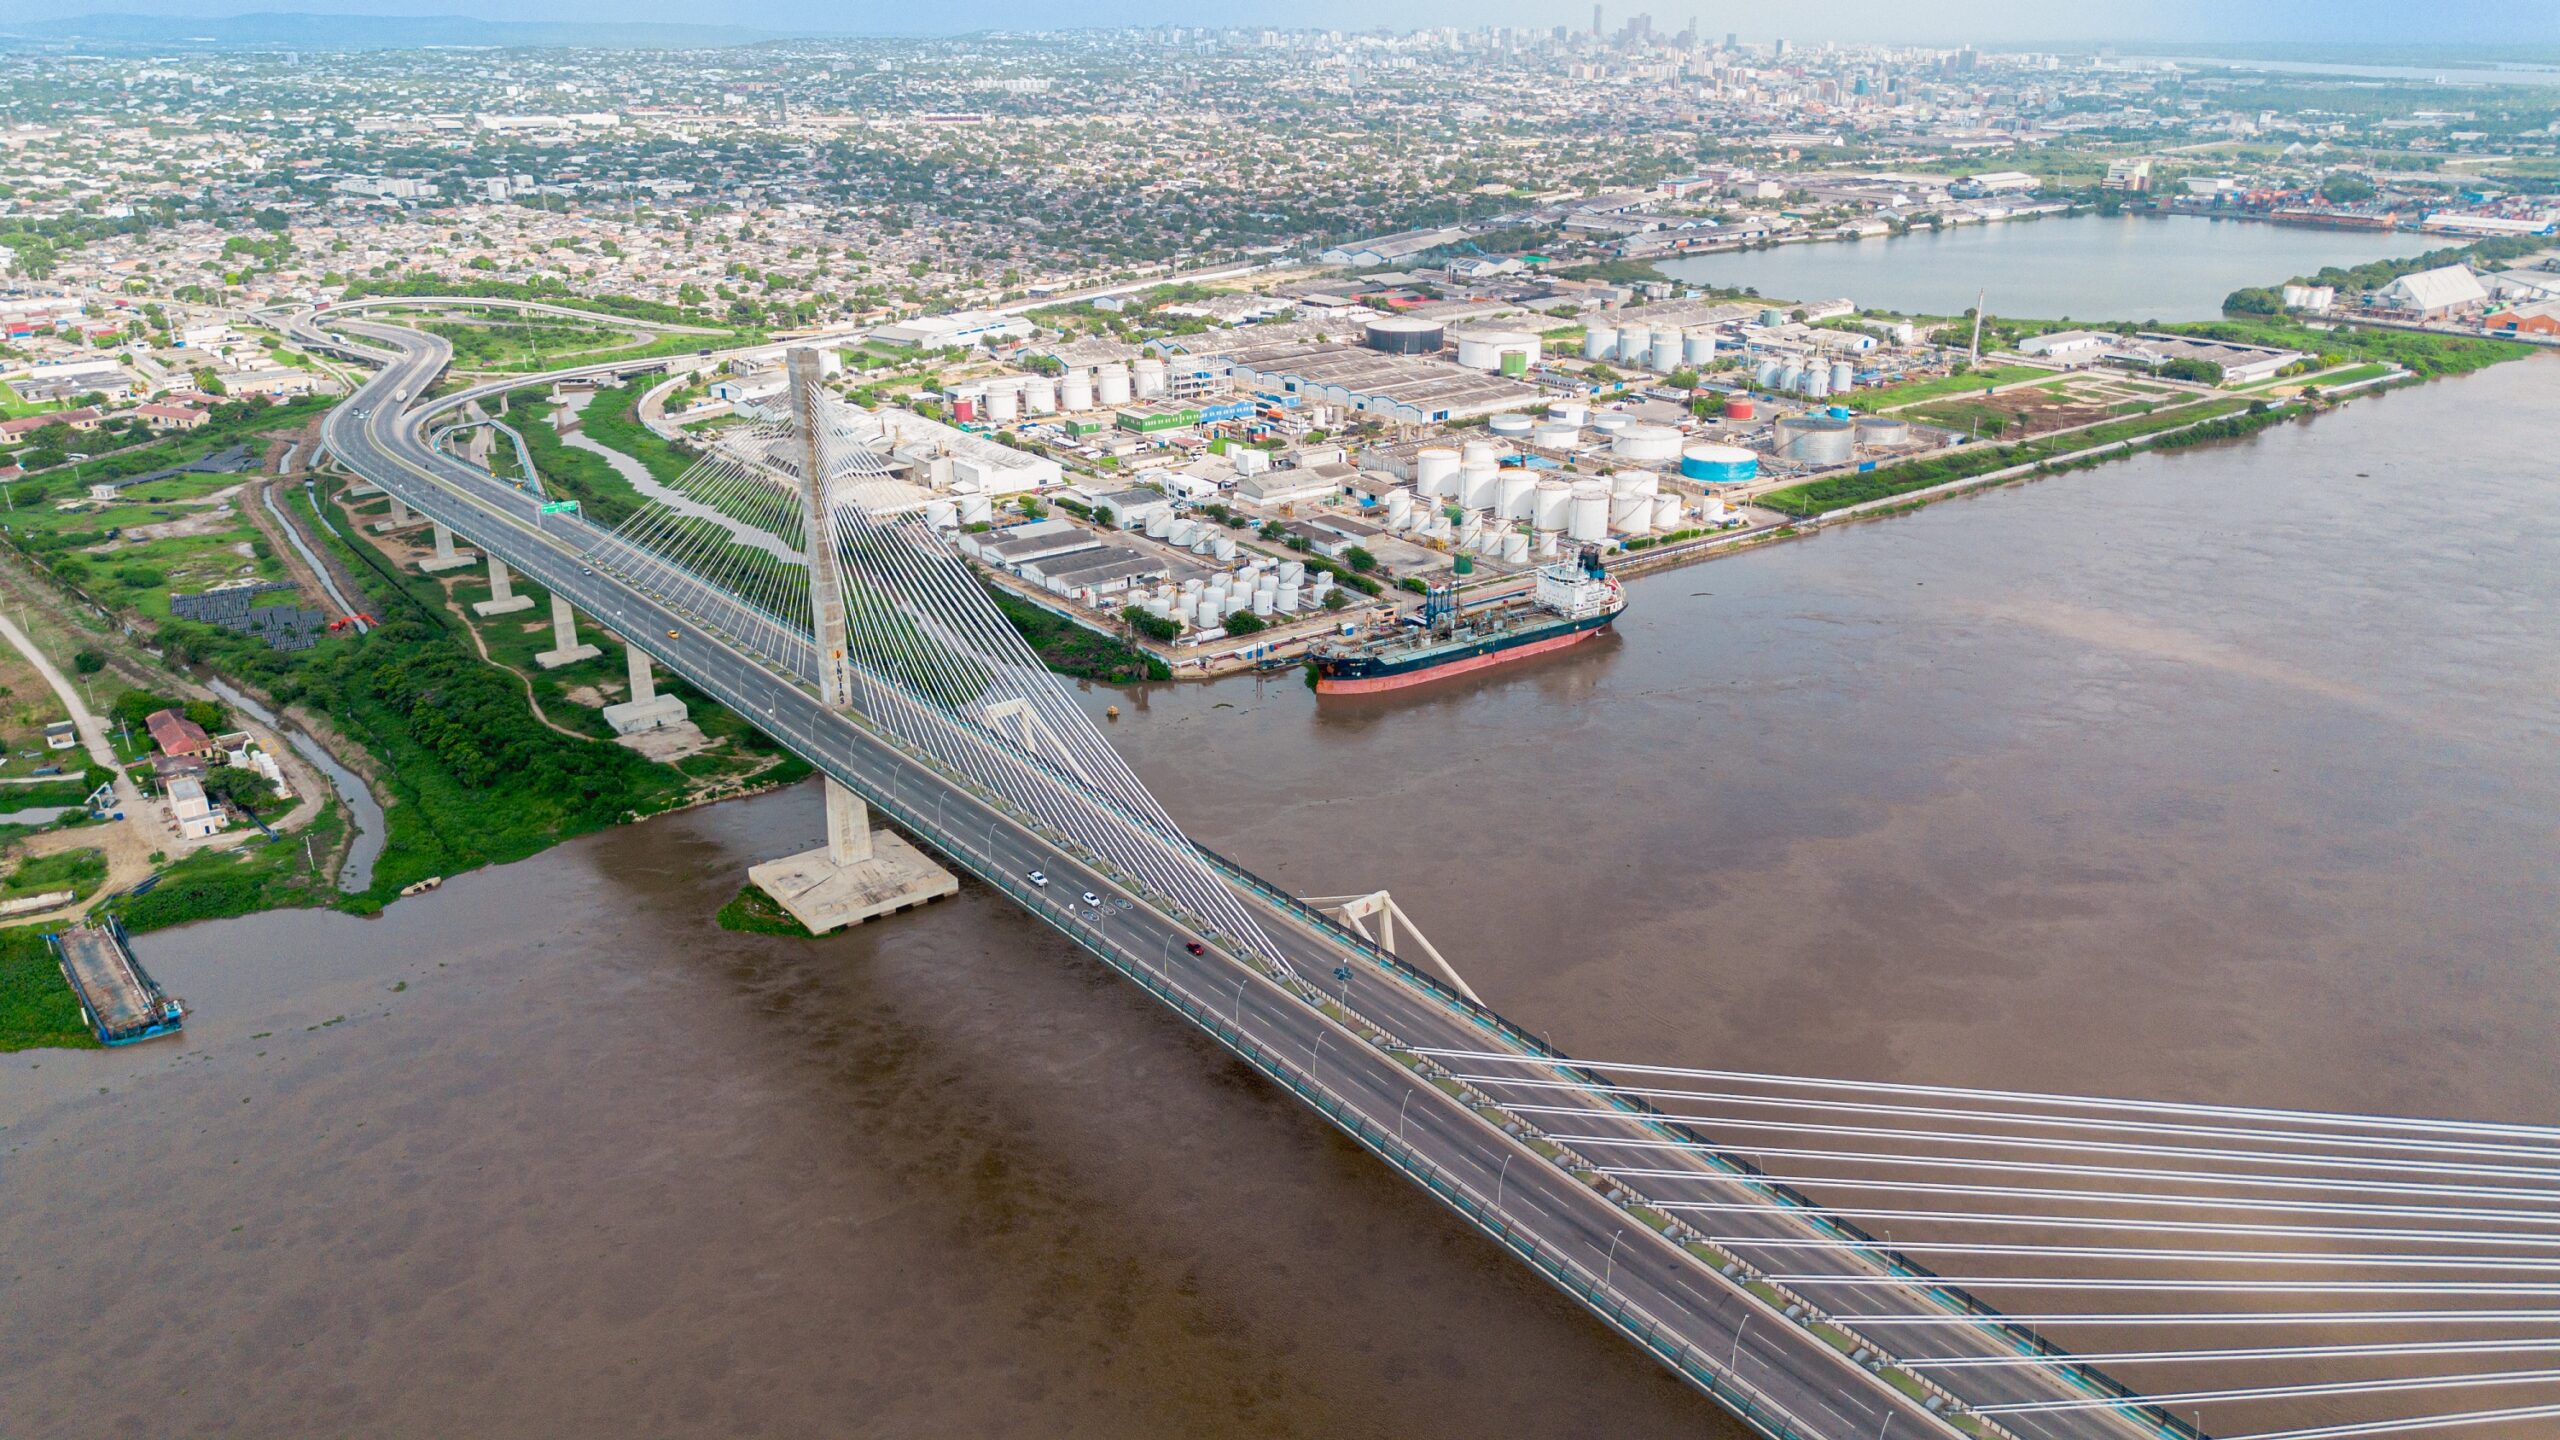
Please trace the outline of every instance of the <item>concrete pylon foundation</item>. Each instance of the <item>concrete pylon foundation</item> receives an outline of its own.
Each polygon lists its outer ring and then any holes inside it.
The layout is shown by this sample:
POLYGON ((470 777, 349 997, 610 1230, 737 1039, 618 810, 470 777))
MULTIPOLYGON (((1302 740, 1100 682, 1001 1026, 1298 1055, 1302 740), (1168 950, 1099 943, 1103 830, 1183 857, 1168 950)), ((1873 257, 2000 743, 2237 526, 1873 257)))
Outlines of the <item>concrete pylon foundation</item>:
POLYGON ((683 722, 689 717, 685 703, 674 696, 661 695, 655 691, 651 659, 643 650, 625 640, 629 679, 629 699, 604 707, 602 714, 617 735, 628 735, 683 722))
POLYGON ((514 594, 511 587, 511 574, 505 563, 493 554, 486 558, 492 593, 490 600, 475 603, 472 608, 475 614, 485 618, 524 611, 531 608, 534 602, 530 596, 514 594))
POLYGON ((390 498, 390 513, 386 519, 375 522, 373 527, 377 533, 385 533, 407 527, 415 523, 419 517, 407 507, 403 501, 395 495, 390 498))
POLYGON ((431 555, 420 563, 420 570, 430 574, 438 574, 463 568, 476 563, 479 557, 473 552, 456 549, 452 532, 443 524, 433 524, 433 549, 431 555))
POLYGON ((956 878, 891 828, 871 829, 867 807, 858 796, 831 777, 824 780, 828 839, 819 848, 753 866, 748 879, 813 933, 823 934, 954 894, 958 887, 956 878))
POLYGON ((574 612, 566 600, 555 594, 551 600, 555 644, 553 648, 536 654, 536 663, 546 670, 559 668, 598 656, 602 652, 595 646, 581 643, 577 637, 574 612))

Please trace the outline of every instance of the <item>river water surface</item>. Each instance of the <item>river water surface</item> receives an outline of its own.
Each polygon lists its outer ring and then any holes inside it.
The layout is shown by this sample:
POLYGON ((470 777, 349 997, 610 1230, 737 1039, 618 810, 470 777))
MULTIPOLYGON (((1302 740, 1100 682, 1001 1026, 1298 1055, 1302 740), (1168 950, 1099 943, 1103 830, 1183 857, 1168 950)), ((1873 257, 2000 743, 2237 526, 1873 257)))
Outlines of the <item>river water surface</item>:
MULTIPOLYGON (((376 920, 282 913, 144 937, 145 960, 198 1010, 181 1040, 127 1051, 0 1056, 0 1389, 11 1434, 1733 1436, 1734 1428, 1411 1191, 987 890, 816 944, 726 935, 708 919, 753 861, 816 843, 818 802, 804 790, 620 829, 401 903, 376 920)), ((2548 442, 2560 429, 2560 358, 2380 397, 2236 444, 2127 462, 1638 581, 1616 639, 1414 694, 1318 703, 1295 678, 1124 694, 1112 735, 1202 839, 1304 892, 1389 887, 1491 1002, 1588 1056, 1925 1081, 2555 1121, 2549 1036, 2560 1029, 2560 513, 2548 442)))

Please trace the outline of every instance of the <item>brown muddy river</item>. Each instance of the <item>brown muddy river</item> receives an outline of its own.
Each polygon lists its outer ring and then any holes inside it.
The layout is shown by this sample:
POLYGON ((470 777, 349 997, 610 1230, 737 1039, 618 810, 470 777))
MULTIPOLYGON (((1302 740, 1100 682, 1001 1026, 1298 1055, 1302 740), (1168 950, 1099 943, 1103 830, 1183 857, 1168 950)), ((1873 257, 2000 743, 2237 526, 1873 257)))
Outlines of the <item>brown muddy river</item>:
MULTIPOLYGON (((817 800, 806 791, 653 822, 454 882, 374 920, 280 914, 145 937, 145 960, 198 1009, 183 1040, 123 1052, 0 1056, 0 1435, 1731 1436, 1737 1429, 1366 1158, 983 888, 864 932, 810 945, 726 935, 709 921, 752 861, 816 843, 817 800)), ((1390 887, 1490 1001, 1593 1058, 2548 1122, 2560 1119, 2560 833, 2560 356, 2381 398, 2232 446, 2122 464, 1639 581, 1618 639, 1427 692, 1318 705, 1296 678, 1126 696, 1113 735, 1202 839, 1307 893, 1390 887)))

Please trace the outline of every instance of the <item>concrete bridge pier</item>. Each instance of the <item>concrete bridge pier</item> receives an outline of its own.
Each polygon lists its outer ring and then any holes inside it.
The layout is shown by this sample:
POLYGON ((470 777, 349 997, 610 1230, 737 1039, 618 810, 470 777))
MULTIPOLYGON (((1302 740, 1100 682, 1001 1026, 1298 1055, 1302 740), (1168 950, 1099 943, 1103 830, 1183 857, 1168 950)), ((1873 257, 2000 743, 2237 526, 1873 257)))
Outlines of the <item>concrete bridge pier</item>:
POLYGON ((617 735, 628 735, 685 721, 689 717, 685 703, 676 697, 655 692, 651 658, 639 647, 625 639, 629 681, 629 696, 625 701, 604 707, 602 713, 617 735))
POLYGON ((433 539, 433 552, 430 557, 420 563, 420 569, 427 574, 438 574, 462 568, 477 563, 479 557, 473 552, 456 550, 452 531, 439 521, 432 525, 433 539))
POLYGON ((828 840, 816 849, 750 867, 749 880, 814 934, 823 934, 957 893, 957 879, 894 830, 871 827, 867 807, 857 794, 830 777, 823 780, 828 840))
POLYGON ((598 656, 602 653, 596 646, 580 643, 576 632, 574 611, 564 598, 554 593, 551 599, 552 620, 554 631, 555 648, 537 653, 534 660, 544 669, 556 669, 598 656))
POLYGON ((390 497, 390 510, 388 518, 374 523, 376 533, 386 533, 407 527, 415 523, 418 518, 397 495, 390 497))
POLYGON ((492 554, 486 560, 492 593, 490 600, 475 603, 472 608, 475 614, 485 618, 527 610, 533 606, 532 597, 514 594, 511 587, 511 572, 501 559, 492 554))

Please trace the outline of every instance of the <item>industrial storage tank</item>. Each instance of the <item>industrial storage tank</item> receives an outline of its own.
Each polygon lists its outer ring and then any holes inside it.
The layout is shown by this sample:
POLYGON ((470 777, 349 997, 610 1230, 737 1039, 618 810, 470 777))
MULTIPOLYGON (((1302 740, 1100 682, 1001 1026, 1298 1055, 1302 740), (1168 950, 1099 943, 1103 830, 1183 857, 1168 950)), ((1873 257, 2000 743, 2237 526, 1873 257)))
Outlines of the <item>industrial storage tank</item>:
POLYGON ((1460 455, 1458 451, 1443 447, 1427 447, 1416 452, 1415 461, 1416 488, 1421 496, 1427 499, 1444 498, 1453 493, 1455 480, 1460 468, 1460 455))
POLYGON ((1414 497, 1413 492, 1401 489, 1389 491, 1386 497, 1384 511, 1389 529, 1400 529, 1406 526, 1412 514, 1414 497))
POLYGON ((935 500, 928 503, 924 510, 928 527, 940 530, 955 528, 959 524, 957 506, 947 500, 935 500))
POLYGON ((1608 478, 1613 494, 1619 496, 1651 496, 1659 490, 1659 477, 1649 472, 1628 470, 1615 472, 1608 478))
POLYGON ((1756 402, 1748 396, 1738 396, 1727 399, 1724 413, 1727 418, 1737 421, 1748 421, 1756 418, 1756 402))
POLYGON ((1298 581, 1284 581, 1278 588, 1275 597, 1275 608, 1281 613, 1293 613, 1301 607, 1302 587, 1298 581))
POLYGON ((1892 327, 1891 336, 1893 342, 1896 346, 1908 348, 1918 343, 1916 326, 1907 322, 1899 322, 1892 327))
POLYGON ((1574 483, 1566 533, 1573 541, 1589 543, 1606 540, 1611 498, 1609 485, 1601 481, 1592 480, 1574 483))
POLYGON ((1013 421, 1019 417, 1020 399, 1018 392, 1011 388, 1002 386, 988 390, 985 399, 985 412, 988 419, 996 423, 1005 423, 1013 421))
POLYGON ((1048 376, 1030 376, 1023 383, 1022 391, 1024 412, 1035 415, 1053 414, 1057 409, 1056 388, 1054 381, 1048 376))
POLYGON ((982 494, 972 494, 959 497, 959 519, 961 524, 991 523, 993 516, 992 497, 982 494))
POLYGON ((1801 384, 1803 394, 1808 398, 1818 399, 1827 397, 1830 392, 1829 373, 1817 362, 1806 369, 1801 384))
POLYGON ((1506 520, 1532 517, 1537 479, 1524 469, 1504 470, 1497 491, 1496 507, 1501 518, 1506 520))
POLYGON ((1491 417, 1487 423, 1487 429, 1491 433, 1509 440, 1523 440, 1529 438, 1534 424, 1528 415, 1504 414, 1491 417))
POLYGON ((1471 464, 1461 470, 1458 503, 1469 510, 1483 510, 1495 504, 1502 470, 1491 464, 1471 464))
POLYGON ((1572 425, 1577 428, 1589 422, 1591 411, 1587 402, 1571 400, 1559 400, 1548 403, 1547 416, 1554 422, 1572 425))
POLYGON ((1835 361, 1831 368, 1830 377, 1830 386, 1833 393, 1846 393, 1855 387, 1855 367, 1848 361, 1835 361))
POLYGON ((1167 371, 1165 361, 1157 357, 1142 357, 1133 364, 1133 393, 1140 398, 1149 398, 1162 395, 1167 388, 1167 371))
POLYGON ((1677 459, 1681 450, 1682 433, 1672 426, 1652 424, 1632 424, 1620 431, 1611 442, 1611 454, 1617 458, 1647 464, 1669 463, 1677 459))
POLYGON ((1173 522, 1165 538, 1170 545, 1179 548, 1188 547, 1203 534, 1203 527, 1200 523, 1185 519, 1173 522))
POLYGON ((1794 393, 1799 387, 1804 373, 1801 367, 1791 362, 1781 364, 1771 388, 1780 393, 1794 393))
POLYGON ((1237 542, 1229 535, 1221 533, 1214 536, 1212 540, 1211 552, 1214 558, 1222 562, 1231 562, 1237 554, 1237 542))
POLYGON ((1615 327, 1594 325, 1586 328, 1583 345, 1583 358, 1589 361, 1606 361, 1615 358, 1619 341, 1619 332, 1615 327))
POLYGON ((1760 317, 1760 323, 1765 327, 1778 327, 1788 324, 1788 315, 1785 310, 1776 308, 1764 308, 1760 317))
POLYGON ((1541 343, 1537 335, 1519 331, 1484 330, 1459 332, 1455 337, 1457 363, 1470 368, 1523 377, 1541 358, 1541 343))
POLYGON ((1722 498, 1710 495, 1701 504, 1701 520, 1709 524, 1720 524, 1728 518, 1728 509, 1726 503, 1722 498))
POLYGON ((1470 466, 1498 464, 1507 452, 1503 446, 1484 440, 1472 440, 1465 442, 1462 453, 1464 465, 1470 466))
POLYGON ((1679 471, 1683 478, 1710 484, 1730 484, 1747 482, 1756 478, 1758 457, 1754 452, 1739 447, 1717 444, 1693 444, 1682 450, 1679 471))
POLYGON ((1132 398, 1132 383, 1128 368, 1113 362, 1097 368, 1095 383, 1095 397, 1099 406, 1108 408, 1128 405, 1132 398))
POLYGON ((1531 538, 1523 532, 1509 531, 1502 536, 1500 558, 1506 562, 1523 563, 1528 559, 1531 538))
POLYGON ((1859 419, 1855 422, 1856 439, 1859 444, 1878 447, 1891 447, 1909 444, 1911 437, 1909 423, 1896 417, 1872 416, 1859 419))
POLYGON ((1624 430, 1632 423, 1627 416, 1617 413, 1600 413, 1595 415, 1592 421, 1592 427, 1606 436, 1613 436, 1624 430))
POLYGON ((1675 329, 1661 329, 1654 332, 1651 352, 1648 364, 1651 370, 1666 373, 1678 370, 1681 366, 1684 342, 1681 333, 1675 329))
POLYGON ((1652 519, 1653 528, 1658 531, 1666 531, 1677 528, 1684 508, 1682 498, 1675 493, 1665 492, 1655 495, 1652 519))
POLYGON ((1763 360, 1754 372, 1756 387, 1765 391, 1777 389, 1785 367, 1781 362, 1774 360, 1763 360))
POLYGON ((1529 441, 1534 447, 1544 450, 1559 451, 1573 448, 1580 441, 1581 431, 1578 425, 1561 421, 1546 421, 1533 426, 1529 441))
POLYGON ((1446 328, 1440 323, 1420 317, 1389 315, 1370 320, 1366 325, 1365 338, 1367 348, 1384 353, 1407 355, 1435 355, 1443 348, 1446 328))
POLYGON ((1176 518, 1170 510, 1158 509, 1151 512, 1144 523, 1144 531, 1150 538, 1163 539, 1167 537, 1176 522, 1176 518))
POLYGON ((1303 561, 1292 559, 1281 562, 1274 573, 1278 583, 1284 586, 1302 581, 1307 568, 1303 561))
POLYGON ((1811 465, 1829 466, 1846 464, 1852 459, 1854 432, 1851 422, 1827 416, 1807 415, 1783 418, 1776 423, 1777 451, 1783 458, 1811 465))
POLYGON ((1059 382, 1059 408, 1071 413, 1089 411, 1095 408, 1093 383, 1090 374, 1080 369, 1067 372, 1059 382))
POLYGON ((1685 364, 1694 368, 1703 368, 1712 364, 1716 358, 1717 336, 1712 330, 1701 329, 1688 332, 1683 341, 1683 356, 1685 364))
POLYGON ((1533 494, 1532 522, 1535 528, 1544 531, 1562 530, 1567 524, 1574 487, 1571 482, 1553 478, 1539 481, 1533 494))
POLYGON ((1633 495, 1622 494, 1613 496, 1610 502, 1609 528, 1612 532, 1624 535, 1643 535, 1651 532, 1655 497, 1651 495, 1633 495))

